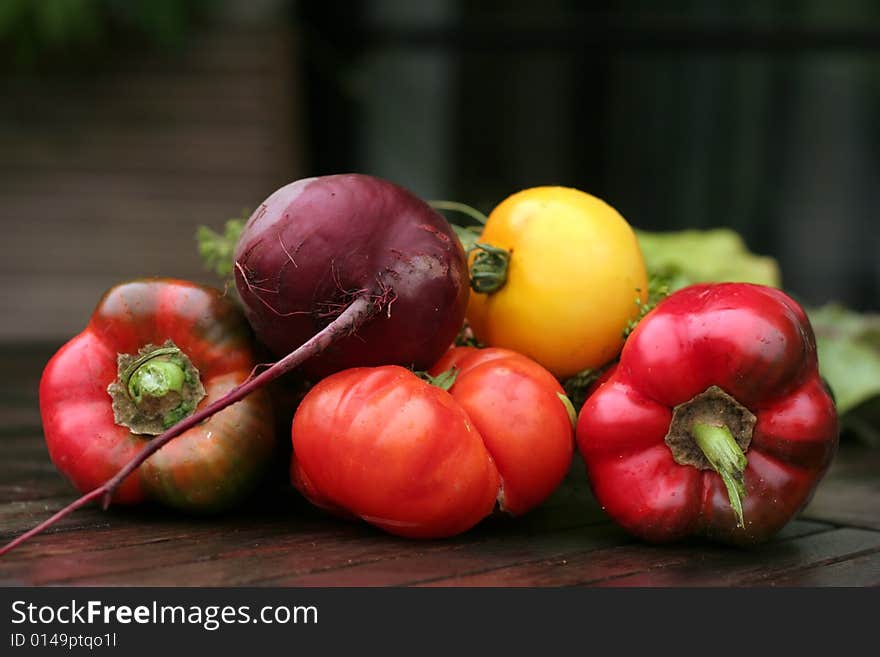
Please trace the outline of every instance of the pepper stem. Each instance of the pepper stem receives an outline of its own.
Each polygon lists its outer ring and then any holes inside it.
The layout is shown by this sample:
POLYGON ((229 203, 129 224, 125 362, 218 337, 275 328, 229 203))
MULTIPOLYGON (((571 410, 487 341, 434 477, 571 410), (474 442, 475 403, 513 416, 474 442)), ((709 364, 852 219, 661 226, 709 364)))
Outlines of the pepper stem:
POLYGON ((136 355, 117 354, 119 378, 108 386, 107 391, 111 398, 115 422, 130 429, 136 435, 158 435, 183 418, 191 414, 206 393, 197 370, 191 361, 170 339, 165 344, 159 347, 151 344, 144 345, 136 355))
POLYGON ((727 490, 729 500, 738 521, 738 526, 745 528, 741 499, 746 496, 743 474, 747 464, 747 458, 737 443, 728 427, 724 425, 720 426, 701 422, 696 422, 691 426, 690 431, 694 439, 711 465, 721 477, 727 490))
POLYGON ((165 397, 170 391, 181 392, 187 376, 183 368, 176 361, 165 358, 158 358, 161 354, 156 352, 161 351, 167 354, 180 353, 178 349, 161 349, 148 355, 146 359, 135 367, 131 373, 123 377, 123 381, 130 396, 136 404, 140 403, 144 395, 156 398, 165 397))
POLYGON ((470 285, 475 292, 489 294, 493 293, 499 290, 506 284, 511 253, 505 249, 484 243, 476 242, 468 252, 476 253, 470 267, 470 285))

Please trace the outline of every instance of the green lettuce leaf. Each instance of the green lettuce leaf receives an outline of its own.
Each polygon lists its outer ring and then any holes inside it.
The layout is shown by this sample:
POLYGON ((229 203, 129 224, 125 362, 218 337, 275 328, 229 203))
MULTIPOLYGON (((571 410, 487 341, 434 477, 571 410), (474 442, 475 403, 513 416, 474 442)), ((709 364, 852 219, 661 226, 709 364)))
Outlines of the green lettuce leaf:
POLYGON ((829 304, 820 308, 808 310, 819 347, 820 360, 823 376, 833 382, 838 408, 844 412, 855 407, 876 395, 880 395, 880 315, 857 313, 837 304, 829 304))
POLYGON ((707 230, 692 230, 660 233, 641 231, 636 232, 649 273, 668 287, 671 292, 691 284, 703 282, 746 282, 781 287, 780 269, 775 259, 751 253, 740 235, 728 228, 707 230))

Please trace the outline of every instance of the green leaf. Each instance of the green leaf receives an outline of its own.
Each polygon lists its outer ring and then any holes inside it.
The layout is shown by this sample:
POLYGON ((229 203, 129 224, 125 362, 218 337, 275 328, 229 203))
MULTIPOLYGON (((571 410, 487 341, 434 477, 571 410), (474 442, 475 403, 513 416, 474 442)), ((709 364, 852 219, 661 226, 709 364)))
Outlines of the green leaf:
POLYGON ((566 397, 567 397, 575 410, 580 411, 586 400, 588 391, 593 385, 613 363, 609 363, 602 367, 590 369, 586 369, 570 377, 562 382, 566 397))
POLYGON ((695 283, 706 282, 746 282, 781 287, 781 277, 779 267, 774 258, 752 254, 740 235, 729 229, 689 230, 677 232, 659 233, 635 231, 650 275, 668 288, 670 292, 695 283))
POLYGON ((623 335, 624 339, 628 338, 640 321, 664 298, 670 294, 672 289, 669 279, 663 275, 651 274, 649 276, 647 300, 643 303, 640 296, 635 297, 634 303, 638 308, 638 315, 633 319, 629 320, 623 331, 623 335))
POLYGON ((832 389, 839 413, 843 414, 880 395, 880 314, 859 314, 836 304, 830 304, 820 308, 809 310, 808 314, 816 336, 819 358, 820 370, 832 389))
POLYGON ((205 225, 197 228, 196 238, 198 245, 198 250, 205 268, 215 273, 222 278, 228 278, 233 272, 233 258, 235 247, 246 222, 247 213, 240 218, 230 219, 226 221, 223 232, 219 233, 205 225))
POLYGON ((644 304, 637 298, 638 315, 628 323, 623 332, 625 339, 633 331, 640 320, 645 316, 667 295, 689 285, 708 282, 746 282, 781 287, 781 277, 779 267, 775 259, 751 253, 740 235, 729 229, 722 228, 707 230, 689 230, 674 232, 651 232, 635 230, 649 275, 648 299, 644 304))

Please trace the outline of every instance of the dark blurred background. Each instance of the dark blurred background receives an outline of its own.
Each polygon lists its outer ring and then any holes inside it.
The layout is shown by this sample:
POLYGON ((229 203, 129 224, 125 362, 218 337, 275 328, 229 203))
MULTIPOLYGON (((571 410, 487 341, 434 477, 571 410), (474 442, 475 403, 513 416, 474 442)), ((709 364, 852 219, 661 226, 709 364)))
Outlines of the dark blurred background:
POLYGON ((741 233, 752 250, 778 258, 786 288, 812 306, 836 299, 860 310, 880 310, 880 8, 875 0, 662 1, 490 0, 360 0, 1 0, 0 5, 0 228, 2 233, 0 340, 59 340, 81 330, 102 291, 117 281, 141 275, 169 275, 212 281, 197 259, 193 233, 199 223, 220 227, 224 220, 253 208, 277 187, 298 177, 344 171, 372 173, 401 183, 423 197, 461 200, 486 211, 518 189, 547 183, 574 186, 610 201, 635 227, 652 230, 729 226, 741 233))

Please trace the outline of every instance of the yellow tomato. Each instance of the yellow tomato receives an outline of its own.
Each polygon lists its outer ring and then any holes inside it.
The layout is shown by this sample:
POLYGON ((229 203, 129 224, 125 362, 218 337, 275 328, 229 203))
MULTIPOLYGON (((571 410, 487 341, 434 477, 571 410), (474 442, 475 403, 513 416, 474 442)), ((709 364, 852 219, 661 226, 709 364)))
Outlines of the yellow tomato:
MULTIPOLYGON (((565 378, 585 369, 601 366, 614 358, 622 348, 624 328, 638 313, 637 298, 644 302, 647 296, 647 272, 634 231, 617 211, 600 199, 575 189, 560 187, 537 187, 518 192, 502 202, 489 216, 479 242, 506 250, 509 254, 506 281, 497 291, 486 294, 472 292, 467 317, 477 339, 492 346, 509 348, 531 357, 559 377, 565 378)), ((470 254, 472 265, 479 252, 470 254)))

